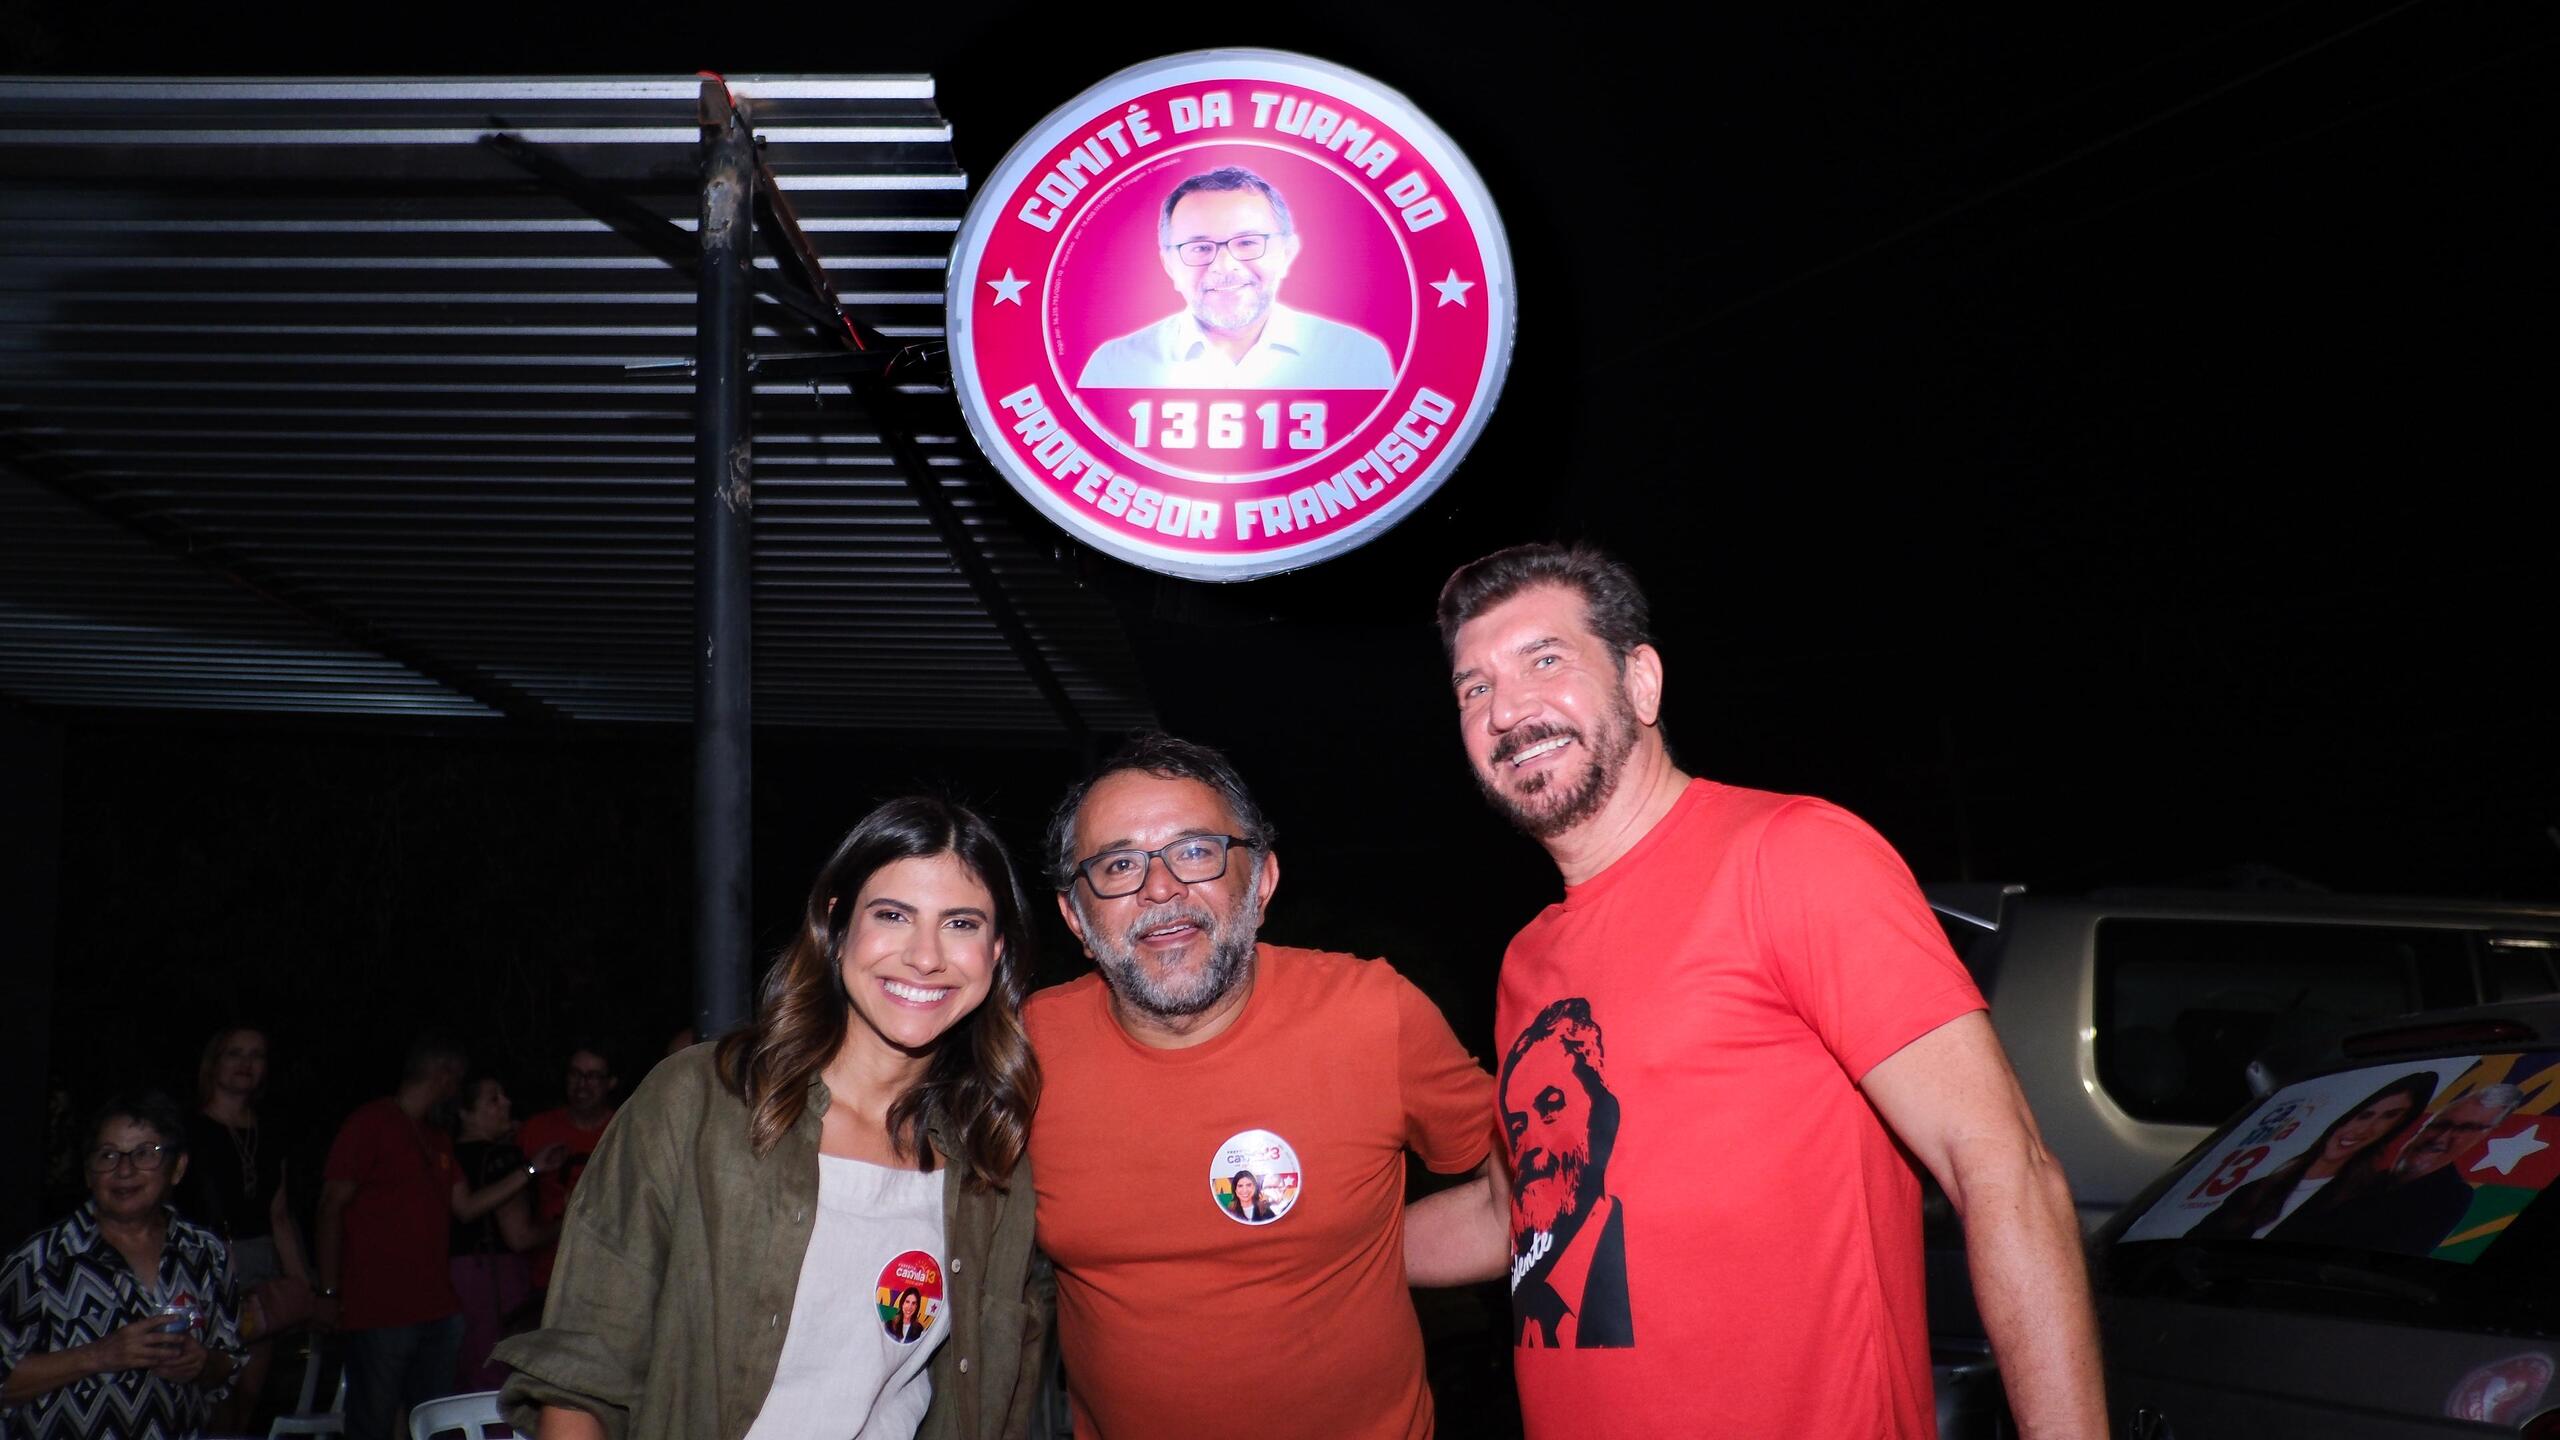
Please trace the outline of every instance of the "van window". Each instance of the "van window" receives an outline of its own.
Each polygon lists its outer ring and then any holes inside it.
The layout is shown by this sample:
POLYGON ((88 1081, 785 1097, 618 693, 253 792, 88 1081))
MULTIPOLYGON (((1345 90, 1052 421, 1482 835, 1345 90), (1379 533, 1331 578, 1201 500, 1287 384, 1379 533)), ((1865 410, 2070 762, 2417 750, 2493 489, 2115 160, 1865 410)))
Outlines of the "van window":
POLYGON ((2307 1061, 2343 1026, 2431 1007, 2472 1003, 2478 998, 2467 932, 2386 926, 2118 918, 2099 922, 2096 941, 2096 1058, 2100 1084, 2126 1113, 2146 1121, 2216 1125, 2250 1098, 2246 1070, 2253 1058, 2307 1061))
POLYGON ((2492 998, 2506 1000, 2554 995, 2560 992, 2560 977, 2554 974, 2555 942, 2550 936, 2490 936, 2484 958, 2492 998))

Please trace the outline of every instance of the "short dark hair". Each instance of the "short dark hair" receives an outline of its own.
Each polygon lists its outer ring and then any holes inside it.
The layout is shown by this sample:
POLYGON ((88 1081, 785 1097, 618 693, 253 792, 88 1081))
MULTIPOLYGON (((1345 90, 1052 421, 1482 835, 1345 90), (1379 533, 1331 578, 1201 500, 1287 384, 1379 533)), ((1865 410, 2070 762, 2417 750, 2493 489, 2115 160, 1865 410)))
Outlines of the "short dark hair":
POLYGON ((185 1114, 173 1099, 160 1089, 120 1092, 92 1112, 84 1132, 83 1151, 96 1149, 107 1125, 118 1118, 130 1119, 158 1134, 165 1158, 174 1159, 184 1155, 189 1147, 185 1114))
POLYGON ((1171 246, 1170 218, 1179 202, 1191 194, 1202 192, 1229 192, 1251 190, 1259 192, 1270 204, 1281 235, 1294 235, 1294 221, 1287 202, 1278 189, 1254 172, 1243 167, 1230 165, 1191 176, 1179 183, 1168 195, 1161 207, 1159 217, 1160 246, 1171 246))
POLYGON ((468 1071, 470 1062, 466 1052, 450 1039, 437 1034, 423 1034, 413 1039, 405 1053, 401 1077, 403 1083, 423 1078, 439 1064, 449 1064, 468 1071))
POLYGON ((1183 778, 1201 782, 1219 793, 1253 850, 1267 853, 1275 833, 1232 763, 1215 748, 1156 732, 1137 734, 1066 793, 1052 816, 1046 838, 1049 878, 1061 894, 1071 889, 1075 876, 1075 823, 1082 804, 1096 785, 1113 775, 1136 770, 1160 778, 1183 778))
POLYGON ((1554 1037, 1573 1063, 1577 1076, 1583 1078, 1588 1089, 1605 1090, 1605 1042, 1586 998, 1565 997, 1547 1005, 1517 1037, 1507 1051, 1500 1070, 1500 1080, 1505 1083, 1521 1058, 1538 1044, 1554 1037))
POLYGON ((1562 545, 1540 542, 1509 547, 1462 566, 1449 577, 1437 599, 1437 620, 1445 657, 1454 662, 1456 634, 1465 624, 1528 589, 1550 585, 1575 591, 1584 600, 1590 631, 1608 645, 1621 666, 1636 647, 1653 643, 1649 605, 1630 569, 1607 552, 1588 544, 1562 545))

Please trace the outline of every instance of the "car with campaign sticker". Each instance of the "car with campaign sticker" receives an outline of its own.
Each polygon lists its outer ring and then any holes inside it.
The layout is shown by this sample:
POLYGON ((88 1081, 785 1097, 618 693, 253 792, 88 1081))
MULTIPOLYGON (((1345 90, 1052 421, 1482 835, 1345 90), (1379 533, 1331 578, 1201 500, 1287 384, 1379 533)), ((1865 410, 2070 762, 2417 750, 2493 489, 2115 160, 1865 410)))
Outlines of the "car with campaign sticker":
MULTIPOLYGON (((2294 888, 2205 892, 2118 887, 2082 893, 2038 892, 2017 884, 1937 883, 1923 887, 1950 942, 1976 980, 2047 1146, 2065 1168, 2084 1227, 2098 1228, 2233 1110, 2322 1057, 2340 1032, 2417 1011, 2547 995, 2560 991, 2560 908, 2503 902, 2351 896, 2294 888)), ((1973 1300, 1962 1229, 1947 1199, 1925 1180, 1924 1236, 1934 1374, 1941 1440, 1999 1440, 2012 1434, 1998 1371, 1973 1300)))
POLYGON ((2098 1230, 2090 1257, 2115 1434, 2157 1440, 2314 1436, 2357 1440, 2487 1433, 2560 1438, 2560 1202, 2547 1198, 2560 1180, 2560 1000, 2430 1013, 2348 1033, 2322 1065, 2248 1103, 2098 1230))
POLYGON ((2216 891, 2109 888, 2081 894, 2039 892, 2018 885, 1934 884, 1923 887, 1944 929, 1989 1001, 1992 1021, 2049 1148, 2068 1175, 2085 1226, 2094 1229, 2252 1093, 2261 1094, 2344 1029, 2418 1011, 2560 994, 2560 908, 2508 902, 2351 896, 2303 889, 2216 891))

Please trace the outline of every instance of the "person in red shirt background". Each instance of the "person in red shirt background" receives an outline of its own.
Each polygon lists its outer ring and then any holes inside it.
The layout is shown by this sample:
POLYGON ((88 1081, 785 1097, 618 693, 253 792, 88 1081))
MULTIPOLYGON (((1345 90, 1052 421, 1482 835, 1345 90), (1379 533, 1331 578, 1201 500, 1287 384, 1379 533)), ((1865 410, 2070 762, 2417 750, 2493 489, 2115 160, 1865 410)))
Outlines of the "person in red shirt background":
MULTIPOLYGON (((567 1159, 560 1169, 542 1178, 536 1200, 536 1222, 546 1225, 558 1222, 565 1214, 570 1197, 614 1113, 613 1099, 619 1088, 619 1078, 599 1045, 583 1044, 570 1053, 565 1080, 566 1105, 538 1113, 521 1123, 517 1144, 530 1155, 554 1144, 564 1147, 567 1159)), ((533 1252, 533 1285, 538 1289, 547 1288, 556 1253, 556 1241, 533 1252)))
POLYGON ((315 1231, 319 1287, 314 1324, 344 1333, 347 1383, 346 1440, 392 1440, 400 1411, 452 1390, 465 1321, 449 1272, 450 1222, 473 1222, 525 1191, 539 1173, 555 1172, 564 1158, 558 1149, 541 1150, 525 1165, 476 1190, 467 1187, 447 1132, 430 1117, 452 1103, 469 1065, 459 1048, 434 1038, 411 1044, 395 1092, 357 1108, 341 1126, 328 1154, 315 1231))

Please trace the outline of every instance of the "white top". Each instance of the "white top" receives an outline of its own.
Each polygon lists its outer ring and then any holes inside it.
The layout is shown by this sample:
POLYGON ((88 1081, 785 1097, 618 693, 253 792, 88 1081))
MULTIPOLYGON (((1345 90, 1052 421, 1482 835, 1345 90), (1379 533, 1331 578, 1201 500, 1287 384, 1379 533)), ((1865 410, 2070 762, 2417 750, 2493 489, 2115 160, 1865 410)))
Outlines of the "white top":
POLYGON ((1261 337, 1239 361, 1231 362, 1210 340, 1189 309, 1097 348, 1078 379, 1078 388, 1255 389, 1385 389, 1394 383, 1394 364, 1385 345, 1365 331, 1272 302, 1261 337))
POLYGON ((2252 1238, 2263 1238, 2292 1214, 2313 1194, 2331 1181, 2332 1176, 2316 1179, 2303 1179, 2296 1182, 2284 1201, 2277 1217, 2252 1232, 2252 1238))
POLYGON ((774 1381, 745 1440, 906 1440, 914 1435, 931 1399, 928 1360, 949 1330, 942 1276, 945 1258, 941 1174, 821 1155, 819 1202, 774 1381), (891 1333, 900 1291, 919 1289, 921 1335, 903 1342, 891 1333))

